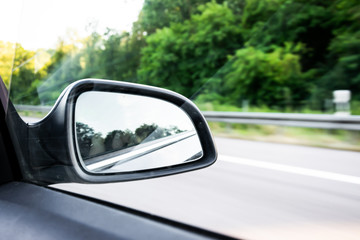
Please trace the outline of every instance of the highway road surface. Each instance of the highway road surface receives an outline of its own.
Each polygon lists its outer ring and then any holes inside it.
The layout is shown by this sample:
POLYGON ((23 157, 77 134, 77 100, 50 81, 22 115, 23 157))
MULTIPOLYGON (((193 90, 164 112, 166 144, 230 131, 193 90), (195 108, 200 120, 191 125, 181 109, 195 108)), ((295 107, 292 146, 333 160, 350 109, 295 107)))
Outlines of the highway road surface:
POLYGON ((219 153, 219 159, 215 164, 205 169, 187 173, 154 179, 130 182, 92 185, 76 184, 58 184, 54 187, 83 194, 172 219, 240 238, 253 239, 360 239, 360 152, 353 152, 300 146, 220 138, 215 138, 219 153))
MULTIPOLYGON (((202 170, 154 179, 120 183, 102 184, 58 184, 53 187, 90 196, 190 224, 236 237, 246 239, 360 239, 360 153, 356 152, 290 145, 221 138, 215 138, 219 154, 219 159, 214 165, 202 170)), ((26 119, 31 122, 38 119, 26 119)))

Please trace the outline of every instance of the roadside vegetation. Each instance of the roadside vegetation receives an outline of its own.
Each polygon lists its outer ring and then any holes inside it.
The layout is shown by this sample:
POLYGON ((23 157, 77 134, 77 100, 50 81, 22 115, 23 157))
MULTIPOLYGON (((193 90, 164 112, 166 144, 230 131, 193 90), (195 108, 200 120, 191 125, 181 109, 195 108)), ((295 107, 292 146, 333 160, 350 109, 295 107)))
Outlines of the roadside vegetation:
MULTIPOLYGON (((25 50, 20 43, 0 42, 1 55, 0 60, 0 74, 7 86, 11 83, 10 94, 14 104, 52 105, 65 87, 74 81, 85 78, 95 78, 108 79, 154 85, 176 91, 194 100, 202 110, 227 111, 306 113, 334 113, 333 90, 344 89, 351 90, 351 114, 360 114, 360 3, 356 0, 215 0, 145 0, 143 8, 131 32, 118 32, 111 29, 100 33, 95 30, 86 38, 75 38, 76 34, 59 39, 56 49, 25 50)), ((325 131, 319 135, 333 136, 337 139, 343 139, 343 133, 329 134, 325 131)), ((259 127, 258 131, 265 132, 268 127, 259 127)), ((213 123, 214 132, 220 124, 213 123)), ((241 131, 234 126, 235 133, 241 131)), ((289 130, 294 136, 297 131, 289 130)))

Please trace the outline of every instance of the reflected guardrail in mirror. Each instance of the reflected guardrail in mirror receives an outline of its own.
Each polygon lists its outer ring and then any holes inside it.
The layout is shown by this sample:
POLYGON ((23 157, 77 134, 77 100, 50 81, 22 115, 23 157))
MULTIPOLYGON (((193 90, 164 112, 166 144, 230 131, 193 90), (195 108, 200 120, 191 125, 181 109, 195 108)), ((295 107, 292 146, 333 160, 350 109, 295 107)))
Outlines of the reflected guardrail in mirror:
MULTIPOLYGON (((134 159, 140 157, 171 145, 184 140, 188 138, 196 136, 196 131, 190 131, 188 132, 180 133, 176 135, 163 138, 149 142, 146 144, 142 144, 137 146, 130 149, 126 149, 115 152, 108 155, 108 156, 104 155, 97 159, 93 159, 94 161, 85 167, 89 170, 96 172, 101 172, 102 170, 110 168, 116 165, 122 164, 134 159), (106 160, 102 159, 106 158, 106 160)), ((198 153, 194 153, 194 159, 184 159, 183 162, 187 162, 192 160, 196 160, 198 158, 202 156, 202 154, 198 155, 198 153)), ((152 168, 159 167, 156 163, 152 168)))

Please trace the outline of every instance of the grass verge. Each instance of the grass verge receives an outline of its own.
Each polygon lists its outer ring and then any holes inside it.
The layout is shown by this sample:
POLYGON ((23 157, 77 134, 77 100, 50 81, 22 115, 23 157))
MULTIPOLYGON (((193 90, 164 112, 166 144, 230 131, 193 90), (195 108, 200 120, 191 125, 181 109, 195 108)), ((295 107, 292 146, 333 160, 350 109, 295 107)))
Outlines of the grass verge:
POLYGON ((214 136, 250 140, 270 142, 280 143, 301 145, 319 147, 337 149, 343 150, 360 151, 360 131, 335 130, 317 129, 290 127, 263 125, 239 124, 234 124, 214 122, 210 122, 209 125, 214 136))

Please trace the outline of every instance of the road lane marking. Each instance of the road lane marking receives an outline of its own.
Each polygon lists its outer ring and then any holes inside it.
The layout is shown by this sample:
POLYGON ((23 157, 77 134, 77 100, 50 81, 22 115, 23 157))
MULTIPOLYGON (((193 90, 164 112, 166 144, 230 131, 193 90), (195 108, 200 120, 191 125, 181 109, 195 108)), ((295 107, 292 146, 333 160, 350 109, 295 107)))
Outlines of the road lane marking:
POLYGON ((360 177, 353 176, 324 171, 292 166, 274 163, 265 162, 265 161, 247 159, 245 158, 235 157, 224 155, 219 155, 218 160, 229 162, 241 165, 245 165, 255 167, 266 169, 269 169, 277 171, 302 175, 320 178, 330 180, 343 182, 348 183, 356 184, 360 185, 360 177))

